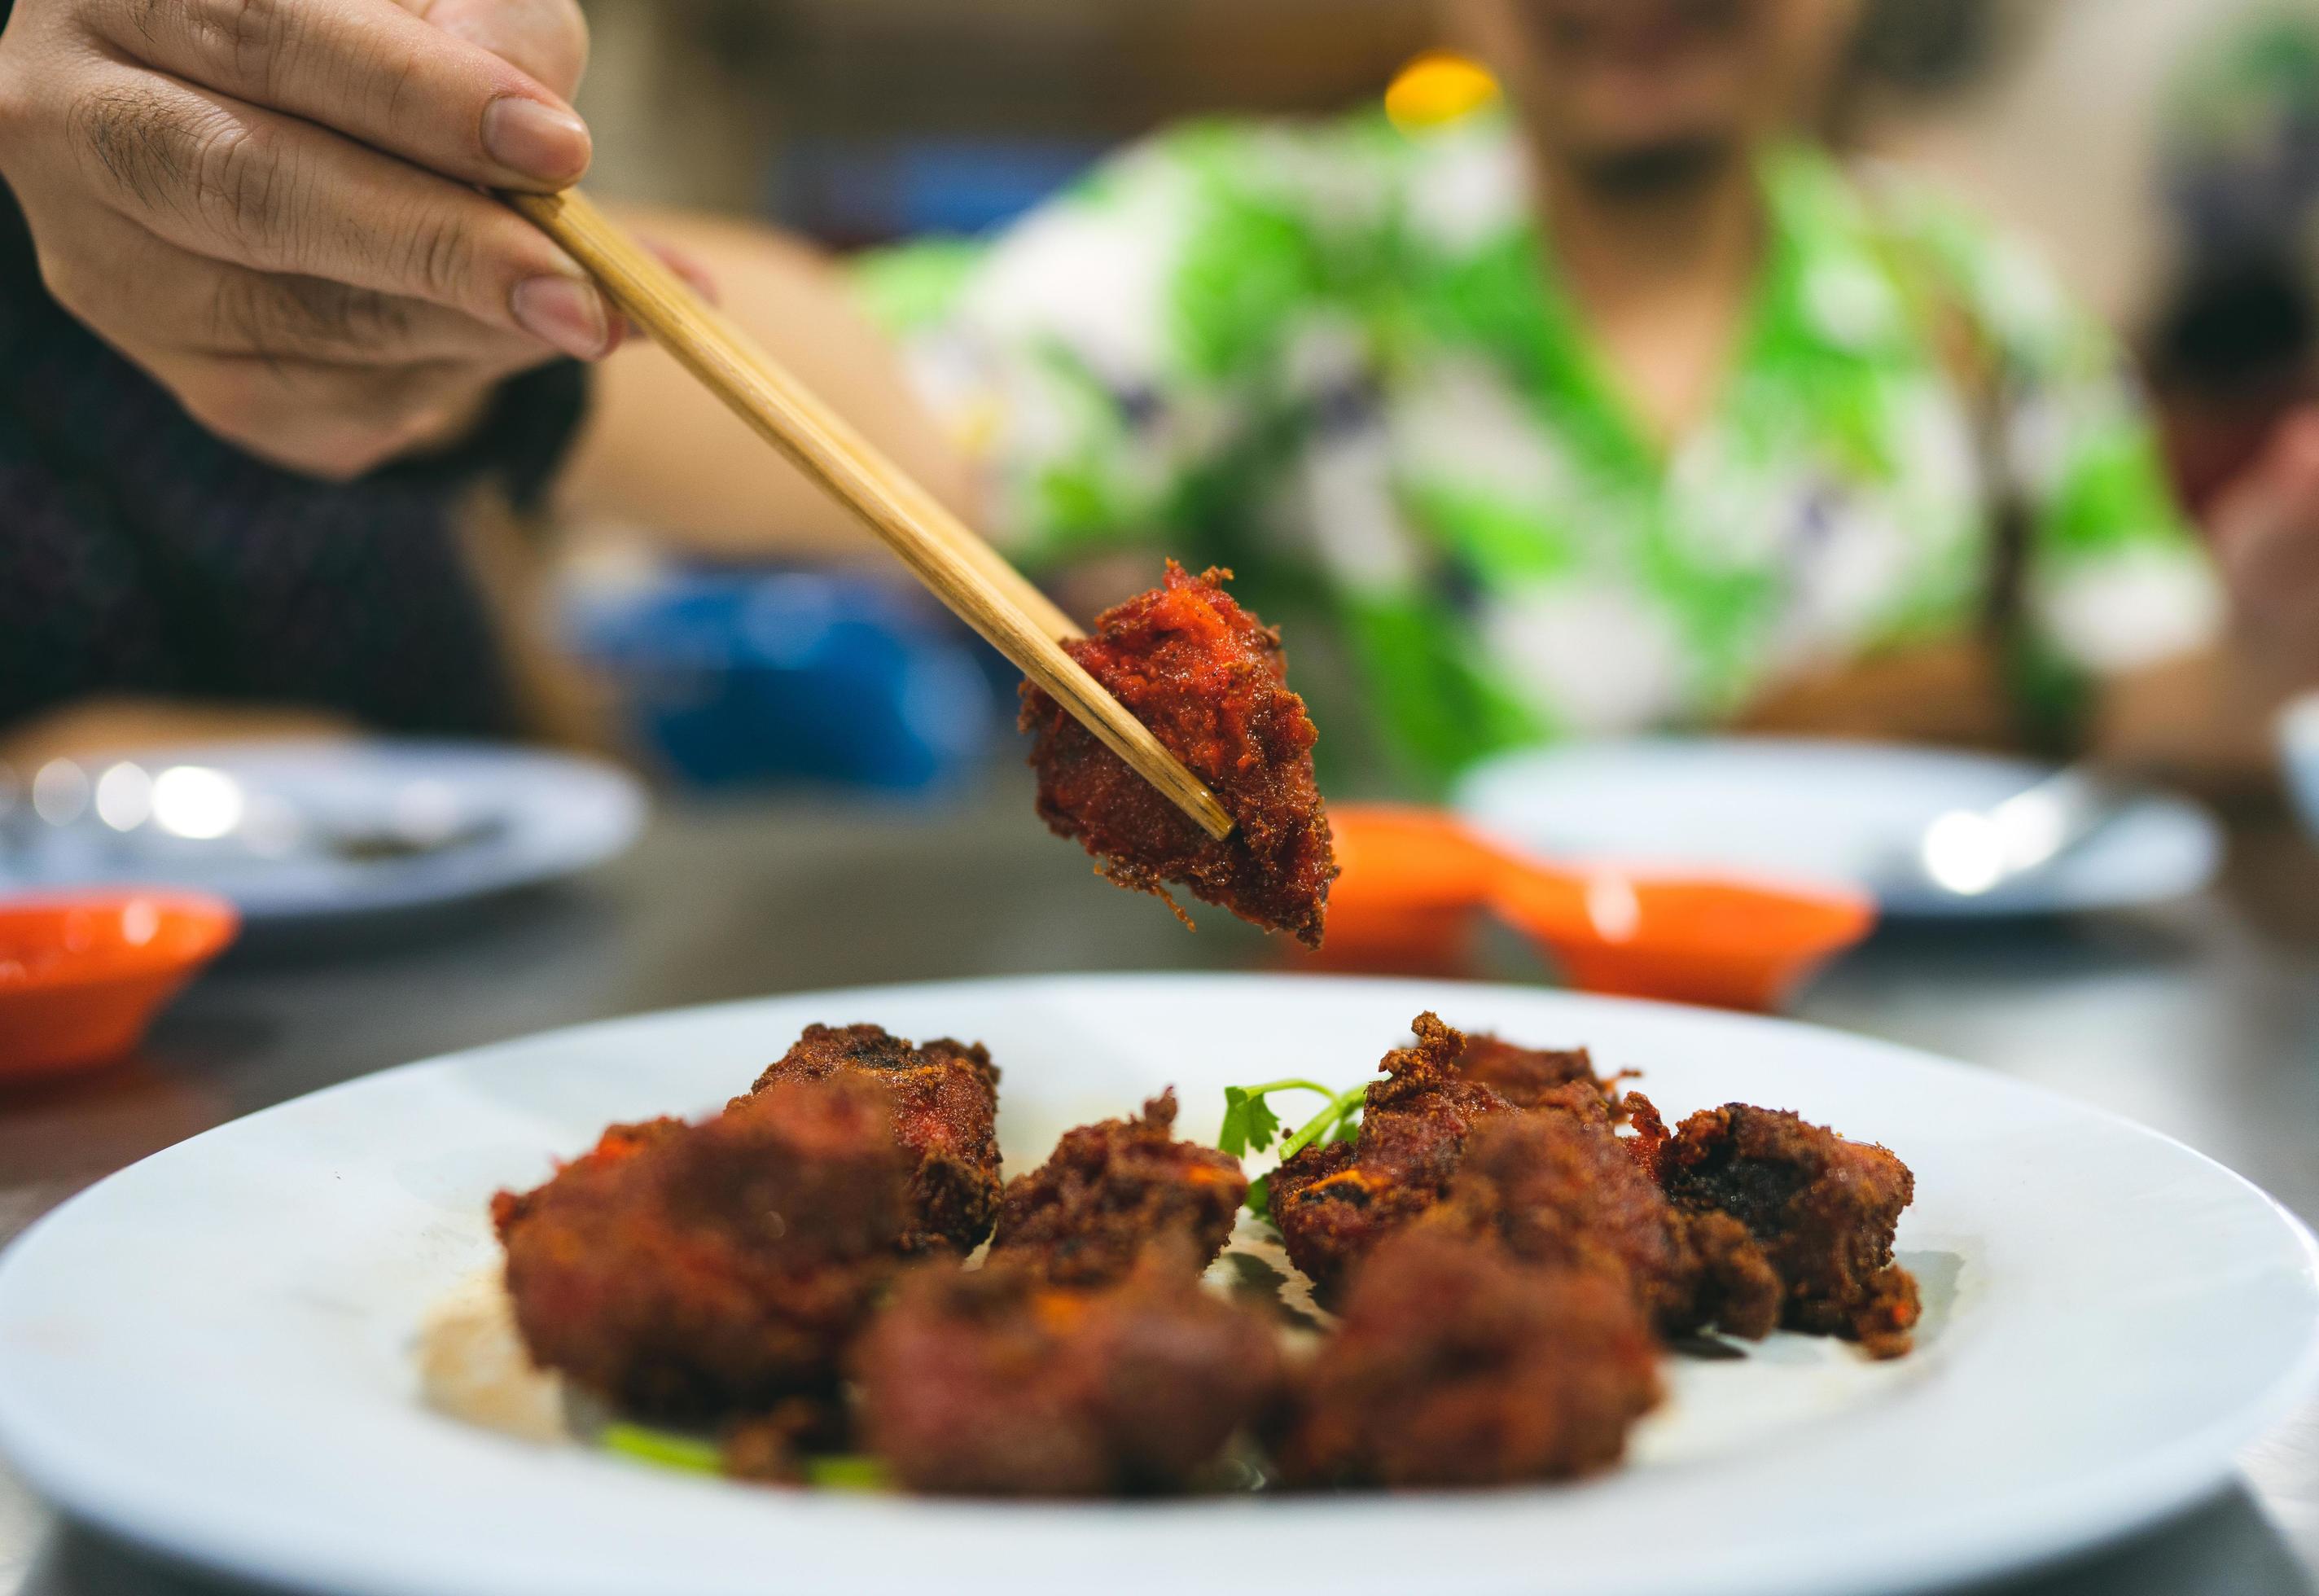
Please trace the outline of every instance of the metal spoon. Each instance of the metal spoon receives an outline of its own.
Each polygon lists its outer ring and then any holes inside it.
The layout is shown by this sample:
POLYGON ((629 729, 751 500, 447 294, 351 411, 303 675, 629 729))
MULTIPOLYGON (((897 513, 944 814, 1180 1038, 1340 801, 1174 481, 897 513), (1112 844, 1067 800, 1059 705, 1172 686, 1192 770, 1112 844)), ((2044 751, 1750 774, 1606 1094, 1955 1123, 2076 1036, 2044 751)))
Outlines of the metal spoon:
POLYGON ((2052 868, 2111 824, 2130 802, 2130 793, 2090 767, 2081 764, 2069 767, 1986 809, 1954 809, 1935 818, 1895 861, 1886 879, 1894 884, 1956 899, 1978 899, 2018 884, 2052 868))

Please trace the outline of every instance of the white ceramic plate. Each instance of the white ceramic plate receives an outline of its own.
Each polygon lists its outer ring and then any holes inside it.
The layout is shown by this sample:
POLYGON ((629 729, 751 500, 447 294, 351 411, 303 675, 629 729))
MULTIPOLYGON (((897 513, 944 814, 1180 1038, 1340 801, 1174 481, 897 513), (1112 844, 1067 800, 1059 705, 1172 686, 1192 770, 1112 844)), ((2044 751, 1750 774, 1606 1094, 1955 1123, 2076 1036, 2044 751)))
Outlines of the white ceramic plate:
POLYGON ((2184 798, 2153 792, 2140 797, 2104 829, 2045 870, 1980 897, 1955 897, 1893 879, 1890 862, 1945 812, 1985 807, 2023 790, 2052 772, 2029 762, 1893 745, 1767 739, 1646 739, 1573 745, 1503 756, 1478 767, 1459 784, 1456 807, 1484 829, 1542 854, 1866 887, 1891 917, 1985 917, 2122 907, 2161 902, 2196 893, 2211 881, 2222 861, 2222 830, 2208 811, 2184 798))
POLYGON ((1295 1591, 1845 1592, 1932 1586, 2009 1569, 2125 1531, 2215 1486, 2233 1455, 2313 1384, 2319 1285, 2312 1238, 2258 1190, 2157 1134, 1983 1072, 1857 1038, 1774 1022, 1516 988, 1281 978, 1107 978, 853 990, 636 1018, 513 1042, 373 1077, 239 1121, 152 1158, 66 1204, 0 1261, 0 1444, 40 1490, 132 1540, 268 1582, 363 1592, 1083 1591, 1175 1592, 1233 1584, 1295 1591), (1358 1079, 1422 1007, 1541 1044, 1589 1042, 1604 1063, 1635 1069, 1670 1113, 1737 1098, 1785 1105, 1896 1149, 1918 1176, 1899 1250, 1924 1278, 1930 1312, 1915 1356, 1873 1366, 1843 1345, 1782 1335, 1733 1361, 1677 1360, 1671 1404, 1647 1423, 1624 1471, 1579 1486, 1475 1493, 1068 1505, 1002 1505, 776 1492, 659 1473, 573 1447, 528 1445, 430 1413, 417 1400, 412 1338, 431 1303, 494 1258, 483 1207, 494 1187, 531 1183, 611 1120, 714 1108, 810 1022, 877 1021, 906 1035, 983 1038, 1004 1067, 1002 1133, 1015 1164, 1042 1156, 1054 1131, 1178 1085, 1188 1133, 1212 1132, 1225 1083, 1293 1075, 1358 1079))
MULTIPOLYGON (((550 752, 484 744, 372 740, 198 744, 126 756, 126 762, 156 773, 184 765, 219 772, 239 786, 244 811, 266 805, 295 816, 311 831, 373 832, 423 809, 426 824, 471 839, 436 851, 369 859, 338 857, 300 845, 271 857, 234 842, 196 843, 167 837, 149 823, 117 835, 91 811, 63 829, 28 828, 29 853, 0 861, 0 892, 110 882, 176 885, 213 892, 233 900, 252 929, 300 926, 456 904, 577 874, 627 851, 647 813, 644 789, 632 776, 604 762, 550 752)), ((114 761, 88 772, 99 783, 114 761)))

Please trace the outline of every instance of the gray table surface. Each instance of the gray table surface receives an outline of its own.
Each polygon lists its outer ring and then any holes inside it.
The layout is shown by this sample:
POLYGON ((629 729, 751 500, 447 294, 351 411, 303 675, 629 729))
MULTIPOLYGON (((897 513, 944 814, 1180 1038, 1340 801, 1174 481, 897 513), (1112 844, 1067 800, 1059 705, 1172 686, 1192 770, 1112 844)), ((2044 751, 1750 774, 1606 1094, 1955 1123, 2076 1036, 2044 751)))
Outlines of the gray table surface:
MULTIPOLYGON (((584 883, 345 941, 244 950, 194 989, 130 1064, 80 1084, 0 1096, 0 1242, 78 1189, 150 1152, 236 1116, 380 1068, 550 1027, 627 1013, 744 996, 881 981, 1064 970, 1236 967, 1265 960, 1263 944, 1212 911, 1189 937, 1156 905, 1094 883, 1076 850, 1044 837, 1027 815, 1027 789, 1004 778, 970 803, 934 814, 802 801, 668 809, 633 854, 584 883)), ((2155 1125, 2243 1172, 2310 1222, 2319 1216, 2319 853, 2278 816, 2252 816, 2238 825, 2226 884, 2205 898, 2157 911, 2050 924, 1887 931, 1825 975, 1795 1005, 1800 1017, 1933 1050, 2062 1090, 2155 1125)), ((2205 1506, 2125 1543, 2004 1587, 2045 1596, 2188 1591, 2307 1596, 2319 1590, 2319 1405, 2244 1454, 2240 1475, 2205 1506)), ((52 1517, 0 1467, 0 1593, 33 1596, 171 1596, 237 1590, 52 1517)), ((1510 942, 1488 950, 1493 974, 1538 979, 1524 951, 1510 942)))

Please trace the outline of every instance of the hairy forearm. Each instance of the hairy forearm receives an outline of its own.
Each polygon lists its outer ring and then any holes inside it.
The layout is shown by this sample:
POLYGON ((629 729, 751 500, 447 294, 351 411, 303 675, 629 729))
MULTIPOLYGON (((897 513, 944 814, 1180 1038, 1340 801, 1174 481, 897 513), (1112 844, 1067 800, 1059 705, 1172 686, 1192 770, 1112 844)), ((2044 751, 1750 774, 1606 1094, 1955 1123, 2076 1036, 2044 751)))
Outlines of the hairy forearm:
MULTIPOLYGON (((639 341, 602 365, 591 415, 564 479, 561 509, 576 518, 616 520, 645 528, 678 551, 724 557, 781 555, 842 558, 867 552, 870 541, 848 513, 728 411, 665 352, 639 341)), ((681 212, 624 212, 643 233, 699 261, 717 280, 725 311, 928 490, 970 519, 973 509, 965 464, 908 388, 893 349, 852 300, 839 270, 808 248, 757 225, 681 212)))

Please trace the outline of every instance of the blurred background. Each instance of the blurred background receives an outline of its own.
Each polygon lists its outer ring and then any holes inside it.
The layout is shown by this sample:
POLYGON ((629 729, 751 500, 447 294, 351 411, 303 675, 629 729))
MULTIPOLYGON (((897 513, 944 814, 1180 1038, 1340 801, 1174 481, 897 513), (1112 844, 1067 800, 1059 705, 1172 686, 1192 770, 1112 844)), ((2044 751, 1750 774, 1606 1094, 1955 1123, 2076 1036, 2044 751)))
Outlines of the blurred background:
MULTIPOLYGON (((921 0, 590 0, 596 52, 581 99, 601 151, 591 184, 605 195, 762 216, 840 250, 1003 227, 1126 140, 1204 113, 1322 115, 1373 103, 1439 41, 1428 0, 1182 0, 1169 5, 1008 0, 961 7, 921 0)), ((2134 351, 2154 397, 2175 486, 2194 511, 2258 455, 2279 419, 2312 393, 2319 186, 2319 5, 2288 0, 1872 0, 1828 132, 1846 153, 1920 171, 2031 245, 2134 351)), ((970 662, 989 664, 898 582, 873 618, 832 646, 815 669, 860 677, 874 725, 841 711, 853 741, 796 761, 808 772, 903 789, 936 781, 1005 738, 1004 671, 995 714, 957 713, 970 662), (895 707, 916 691, 923 714, 895 707)), ((721 741, 700 675, 651 665, 669 629, 715 634, 699 572, 664 589, 621 527, 595 527, 573 545, 575 646, 609 670, 633 726, 671 769, 714 780, 779 779, 721 741)), ((781 726, 831 702, 826 678, 801 679, 781 726)), ((798 576, 773 602, 813 605, 829 578, 798 576)), ((741 695, 762 706, 785 690, 768 678, 741 695)), ((726 687, 752 665, 728 658, 726 687)))
MULTIPOLYGON (((1963 446, 1915 432, 1905 402, 1880 397, 1912 381, 1894 372, 1831 397, 1810 385, 1824 380, 1776 349, 1731 356, 1735 382, 1765 382, 1805 394, 1801 432, 1753 444, 1739 416, 1649 417, 1632 445, 1646 482, 1599 465, 1566 501, 1538 510, 1519 496, 1484 509, 1536 521, 1498 539, 1502 546, 1548 546, 1566 521, 1601 522, 1597 542, 1626 541, 1629 582, 1664 585, 1650 516, 1698 523, 1689 591, 1647 600, 1682 611, 1674 664, 1600 615, 1629 596, 1542 600, 1522 565, 1470 555, 1495 536, 1484 518, 1427 524, 1430 561, 1392 624, 1422 640, 1381 654, 1358 588, 1322 552, 1322 582, 1342 588, 1300 609, 1311 591, 1259 584, 1282 499, 1307 499, 1295 514, 1358 533, 1393 499, 1421 500, 1435 485, 1377 462, 1429 428, 1477 452, 1451 450, 1448 483, 1487 479, 1491 404, 1537 404, 1506 448, 1535 483, 1555 479, 1554 450, 1593 448, 1637 413, 1600 384, 1573 413, 1564 397, 1428 389, 1402 372, 1297 392, 1300 455, 1214 525, 1169 507, 1133 554, 1132 582, 1110 581, 1108 599, 1149 585, 1159 551, 1240 566, 1242 595, 1290 636, 1298 685, 1315 707, 1324 783, 1334 798, 1439 799, 1484 757, 1577 734, 1821 727, 1759 718, 1746 699, 1766 683, 1881 636, 1863 631, 1865 600, 1818 636, 1788 637, 1780 626, 1809 633, 1815 582, 1856 581, 1818 550, 1844 540, 1872 568, 1887 521, 1929 546, 1962 527, 1993 548, 1990 588, 2013 582, 2004 456, 2063 454, 2038 509, 2040 542, 2125 550, 2078 595, 2099 608, 2110 636, 2067 668, 2104 679, 2134 664, 2145 636, 2179 647, 2182 603, 2201 604, 2197 582, 2152 599, 2133 539, 2154 535, 2161 564, 2198 564, 2184 529, 2215 538, 2215 506, 2237 484, 2259 477, 2315 393, 2319 294, 2319 0, 1863 0, 1850 32, 1827 21, 1848 7, 1803 0, 1779 8, 1721 8, 1806 19, 1846 41, 1832 72, 1816 59, 1806 77, 1833 92, 1782 92, 1777 126, 1798 118, 1856 175, 1858 188, 1901 174, 2025 244, 2062 290, 2024 301, 1995 252, 1953 268, 1988 303, 1970 314, 2021 320, 2020 306, 2074 301, 2113 335, 2146 393, 2163 460, 2149 471, 2139 400, 2096 332, 2098 357, 2035 356, 2055 368, 2003 374, 1993 440, 1963 446), (1791 539, 1785 606, 1793 611, 1715 662, 1719 605, 1764 607, 1710 569, 1728 551, 1791 539), (1882 405, 1882 436, 1854 453, 1931 449, 1930 498, 1858 492, 1827 462, 1849 449, 1856 412, 1882 405), (1372 719, 1422 736, 1429 707, 1466 722, 1413 779, 1403 749, 1369 746, 1372 719), (1465 683, 1435 669, 1454 648, 1488 656, 1465 683), (1702 471, 1719 485, 1687 498, 1686 479, 1702 471), (1690 678, 1679 693, 1660 680, 1674 670, 1690 678)), ((805 240, 839 260, 884 258, 937 277, 947 269, 939 240, 1021 239, 1033 213, 1069 232, 1070 203, 1049 203, 1122 149, 1203 118, 1277 119, 1281 126, 1352 129, 1347 115, 1383 105, 1406 148, 1444 148, 1496 86, 1447 43, 1455 13, 1432 0, 992 0, 965 8, 932 0, 586 0, 594 50, 579 104, 598 151, 590 186, 610 202, 746 218, 805 240)), ((293 716, 279 730, 519 730, 533 739, 610 753, 676 791, 958 809, 1020 780, 1014 672, 867 545, 783 537, 780 527, 711 539, 568 509, 495 545, 482 538, 448 556, 468 565, 519 671, 546 684, 516 714, 460 720, 453 611, 407 607, 356 618, 355 689, 310 696, 338 717, 318 729, 293 716), (379 678, 432 674, 419 715, 377 714, 379 678)), ((152 783, 141 766, 103 789, 104 747, 134 749, 139 723, 70 723, 62 742, 0 736, 0 843, 11 826, 47 852, 31 880, 133 878, 146 861, 121 839, 160 838, 171 870, 191 865, 185 837, 143 796, 152 783), (50 769, 52 755, 86 745, 86 768, 50 769)), ((1026 533, 1019 482, 979 513, 1012 554, 1083 618, 1100 606, 1069 586, 1117 509, 1184 419, 1165 377, 1095 361, 1092 405, 1133 441, 1091 472, 1089 525, 1026 533)), ((302 820, 304 840, 259 843, 315 858, 332 850, 383 854, 396 868, 495 841, 495 821, 454 818, 414 832, 395 816, 447 804, 375 779, 385 808, 315 844, 327 827, 302 820)), ((1939 721, 1947 700, 1979 703, 1986 683, 1945 675, 1899 676, 1872 691, 1860 716, 1873 733, 2062 756, 2075 748, 2032 743, 2026 714, 1989 735, 1939 721)), ((1051 423, 1055 390, 1014 391, 1070 317, 993 337, 1006 248, 976 257, 980 307, 959 317, 965 338, 1012 338, 977 394, 997 395, 1024 413, 1006 424, 1025 433, 1051 423)), ((1202 305, 1228 321, 1253 244, 1196 285, 1202 305)), ((1073 275, 1116 271, 1062 253, 1038 259, 1049 297, 1070 299, 1073 275)), ((2156 719, 2195 737, 2213 699, 2154 699, 2156 719)), ((1989 424, 1942 349, 1932 368, 1963 421, 1989 424)), ((1970 634, 1975 613, 1918 570, 1939 625, 1970 634)), ((2275 744, 2260 727, 2252 786, 2276 805, 2283 791, 2275 744)), ((1638 383, 1650 363, 1611 341, 1601 306, 1585 308, 1604 354, 1638 383)), ((1538 834, 1545 844, 1617 852, 1622 839, 1584 827, 1538 834)), ((2319 518, 2319 479, 2288 484, 2286 519, 2319 518)), ((229 501, 213 532, 224 562, 253 518, 229 501)), ((1764 855, 1786 874, 1847 874, 1809 852, 1764 855)), ((2028 342, 2074 348, 2060 315, 2036 308, 2028 342)), ((929 369, 916 329, 888 328, 922 389, 929 369)), ((759 455, 696 500, 747 498, 759 455)), ((217 821, 228 851, 250 853, 254 820, 217 821)), ((738 283, 788 269, 770 252, 746 257, 738 283)), ((239 712, 271 690, 245 683, 212 694, 239 712)), ((1842 251, 1814 234, 1835 276, 1810 292, 1847 285, 1842 251)), ((136 641, 100 639, 90 657, 104 676, 107 649, 134 662, 136 641)), ((1025 467, 1051 477, 1078 469, 1066 449, 1025 467)), ((1276 350, 1254 363, 1305 382, 1297 362, 1276 350)), ((1701 0, 1684 24, 1714 35, 1716 5, 1701 0)), ((1679 830, 1659 821, 1648 852, 1671 854, 1679 830)), ((1196 466, 1170 484, 1179 500, 1203 492, 1196 466)), ((756 309, 776 341, 788 331, 774 309, 756 309)), ((440 579, 380 569, 415 591, 440 579)), ((199 735, 203 723, 171 719, 172 738, 199 735)), ((1454 293, 1421 313, 1463 313, 1454 293)), ((257 628, 315 623, 269 619, 253 599, 257 628)), ((1243 158, 1294 161, 1250 143, 1243 158)), ((168 640, 194 655, 206 634, 168 640)))

